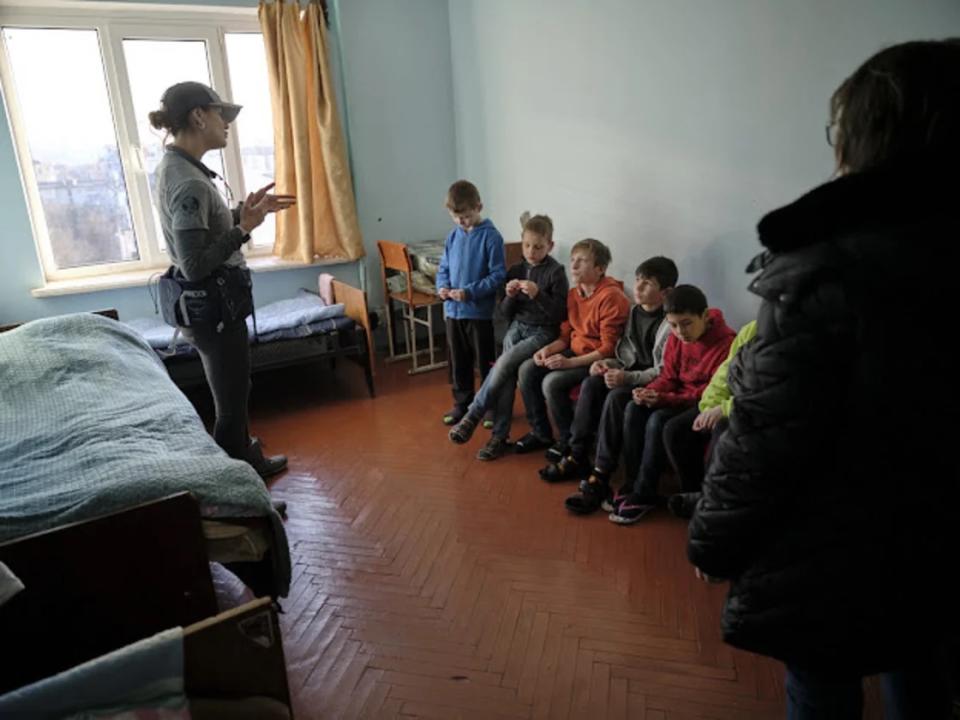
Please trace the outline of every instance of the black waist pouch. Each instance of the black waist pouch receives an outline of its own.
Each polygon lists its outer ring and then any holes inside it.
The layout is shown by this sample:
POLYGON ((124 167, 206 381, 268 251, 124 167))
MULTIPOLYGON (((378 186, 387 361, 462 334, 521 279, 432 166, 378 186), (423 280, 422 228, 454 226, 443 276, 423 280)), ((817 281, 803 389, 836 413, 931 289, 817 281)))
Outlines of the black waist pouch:
POLYGON ((166 323, 175 327, 214 327, 219 330, 225 324, 243 320, 253 312, 252 278, 248 268, 222 266, 201 281, 187 281, 175 266, 171 266, 158 280, 158 296, 161 315, 166 323))

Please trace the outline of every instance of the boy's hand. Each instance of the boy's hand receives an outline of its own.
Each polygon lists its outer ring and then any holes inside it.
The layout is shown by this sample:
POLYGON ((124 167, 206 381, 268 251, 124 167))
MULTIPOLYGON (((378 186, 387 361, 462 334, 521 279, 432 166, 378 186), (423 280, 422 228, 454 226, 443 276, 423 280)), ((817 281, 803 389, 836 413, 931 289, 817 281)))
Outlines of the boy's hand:
POLYGON ((620 386, 626 384, 626 373, 623 369, 609 368, 604 375, 604 380, 607 387, 612 389, 620 386))
POLYGON ((698 414, 693 423, 693 430, 698 432, 706 430, 712 430, 717 424, 723 416, 722 407, 718 406, 702 412, 698 414))
POLYGON ((592 376, 602 375, 606 373, 609 369, 603 360, 599 360, 592 363, 589 370, 589 374, 592 376))
POLYGON ((451 289, 449 292, 449 296, 451 300, 458 302, 465 302, 467 294, 465 290, 461 289, 451 289))
POLYGON ((534 282, 529 280, 520 281, 520 288, 523 293, 527 295, 530 299, 534 299, 539 294, 539 286, 534 282))
POLYGON ((544 365, 548 368, 552 370, 564 369, 570 367, 570 359, 561 354, 553 354, 545 359, 544 365))
POLYGON ((515 297, 521 290, 521 281, 514 279, 508 282, 505 287, 505 292, 508 297, 515 297))
POLYGON ((658 395, 657 391, 644 387, 634 388, 632 395, 634 402, 639 405, 644 405, 648 407, 654 407, 658 400, 658 395))
POLYGON ((437 291, 438 296, 442 299, 447 300, 450 296, 450 288, 439 288, 437 291))

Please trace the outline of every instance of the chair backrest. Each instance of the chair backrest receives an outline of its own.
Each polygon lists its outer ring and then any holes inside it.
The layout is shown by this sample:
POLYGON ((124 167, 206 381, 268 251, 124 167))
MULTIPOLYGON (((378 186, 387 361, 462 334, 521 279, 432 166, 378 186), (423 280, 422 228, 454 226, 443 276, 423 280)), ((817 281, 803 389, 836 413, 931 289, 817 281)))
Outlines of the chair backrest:
POLYGON ((505 262, 507 269, 520 262, 523 258, 521 242, 510 242, 504 244, 505 254, 505 262))
POLYGON ((399 242, 384 240, 379 240, 377 244, 381 260, 381 274, 385 296, 389 298, 389 288, 387 282, 387 270, 392 270, 402 273, 405 278, 405 292, 408 303, 413 304, 412 262, 407 244, 399 242))

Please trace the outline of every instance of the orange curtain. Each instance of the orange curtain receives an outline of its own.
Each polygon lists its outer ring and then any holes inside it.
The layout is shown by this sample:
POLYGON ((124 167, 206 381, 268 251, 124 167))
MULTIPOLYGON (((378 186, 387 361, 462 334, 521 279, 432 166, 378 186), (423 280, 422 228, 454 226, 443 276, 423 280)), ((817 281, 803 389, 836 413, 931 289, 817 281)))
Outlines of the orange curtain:
POLYGON ((323 11, 318 2, 309 2, 304 8, 297 2, 262 2, 259 6, 259 19, 266 48, 275 136, 276 192, 296 194, 296 207, 277 214, 274 254, 285 259, 309 263, 319 259, 356 259, 365 255, 357 217, 344 138, 340 125, 327 50, 327 37, 323 11))

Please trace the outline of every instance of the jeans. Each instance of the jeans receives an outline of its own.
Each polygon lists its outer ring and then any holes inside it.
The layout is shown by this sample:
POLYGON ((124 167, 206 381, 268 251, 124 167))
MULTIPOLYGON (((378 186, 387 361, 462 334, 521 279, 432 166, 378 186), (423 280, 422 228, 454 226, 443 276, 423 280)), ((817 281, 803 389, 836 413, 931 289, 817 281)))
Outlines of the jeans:
MULTIPOLYGON (((594 436, 598 433, 604 407, 610 390, 606 385, 603 375, 593 375, 585 378, 580 385, 580 392, 575 408, 571 427, 570 448, 570 453, 580 464, 588 462, 587 457, 594 436)), ((622 418, 618 418, 619 424, 622 418)))
POLYGON ((247 324, 244 320, 223 326, 221 333, 210 327, 181 327, 182 335, 198 350, 214 403, 216 416, 213 436, 218 445, 231 457, 253 463, 257 458, 251 458, 251 445, 248 430, 248 403, 250 388, 250 353, 247 324))
MULTIPOLYGON (((880 676, 886 720, 946 720, 952 716, 952 686, 949 663, 943 650, 931 649, 930 653, 924 653, 918 663, 898 671, 885 673, 880 676)), ((860 720, 863 712, 862 676, 854 675, 847 676, 823 673, 788 666, 786 680, 787 720, 860 720)))
POLYGON ((712 455, 713 446, 728 426, 727 418, 721 418, 711 431, 694 431, 693 422, 699 414, 699 407, 693 407, 675 416, 666 423, 663 432, 663 442, 667 455, 677 474, 680 481, 681 492, 695 492, 701 489, 708 458, 712 455))
POLYGON ((631 402, 626 407, 624 450, 626 476, 628 485, 633 478, 633 491, 647 501, 654 502, 659 496, 659 484, 660 476, 668 463, 663 441, 664 427, 670 419, 685 411, 686 407, 671 407, 651 408, 631 402))
POLYGON ((503 351, 490 371, 473 400, 468 409, 468 414, 478 420, 491 406, 495 411, 492 437, 506 439, 509 435, 512 419, 514 398, 520 366, 538 350, 551 342, 557 334, 553 328, 515 321, 509 326, 503 341, 503 351))
MULTIPOLYGON (((565 446, 569 441, 571 424, 573 420, 573 404, 569 397, 570 391, 589 375, 589 366, 554 370, 544 367, 537 366, 531 357, 522 364, 519 371, 519 383, 526 410, 527 419, 532 431, 539 437, 546 439, 553 437, 550 422, 551 416, 558 430, 559 442, 565 446)), ((566 357, 573 357, 572 351, 568 350, 563 353, 566 357)))

